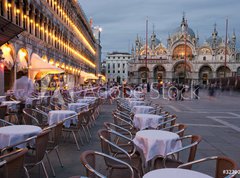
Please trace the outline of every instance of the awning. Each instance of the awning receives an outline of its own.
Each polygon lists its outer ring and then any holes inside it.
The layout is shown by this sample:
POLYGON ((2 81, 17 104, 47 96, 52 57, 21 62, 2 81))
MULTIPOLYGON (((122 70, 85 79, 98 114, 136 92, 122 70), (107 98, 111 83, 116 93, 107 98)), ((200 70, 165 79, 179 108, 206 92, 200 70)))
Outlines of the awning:
POLYGON ((4 44, 10 40, 15 37, 23 31, 25 30, 16 25, 4 18, 5 17, 0 16, 0 46, 4 44))
POLYGON ((96 75, 92 73, 88 73, 83 71, 81 71, 80 76, 84 78, 84 82, 85 81, 89 79, 91 79, 95 80, 99 79, 96 75))
POLYGON ((31 78, 34 79, 36 74, 39 72, 45 73, 46 75, 49 74, 55 74, 64 73, 64 70, 61 69, 56 67, 57 66, 52 65, 47 62, 43 61, 43 59, 39 56, 36 54, 32 54, 31 61, 31 65, 30 70, 29 68, 31 78))

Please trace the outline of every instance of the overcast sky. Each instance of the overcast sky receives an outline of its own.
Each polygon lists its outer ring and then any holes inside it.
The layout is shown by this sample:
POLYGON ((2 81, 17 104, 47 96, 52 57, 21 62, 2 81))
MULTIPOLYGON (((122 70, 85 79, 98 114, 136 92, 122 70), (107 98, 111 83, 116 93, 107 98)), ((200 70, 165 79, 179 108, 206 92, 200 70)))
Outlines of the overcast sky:
POLYGON ((130 52, 132 44, 133 44, 136 38, 137 34, 145 40, 146 26, 146 19, 148 16, 149 24, 149 37, 152 32, 154 23, 156 36, 165 44, 169 33, 171 34, 172 31, 180 25, 183 13, 185 11, 189 26, 189 27, 193 29, 195 33, 198 31, 200 39, 203 43, 211 34, 215 22, 220 36, 225 38, 225 23, 227 16, 229 20, 229 35, 232 35, 233 29, 235 29, 238 41, 240 41, 240 0, 78 0, 88 18, 92 17, 94 26, 101 26, 103 30, 101 36, 101 42, 103 49, 103 59, 107 52, 119 51, 122 52, 130 52))

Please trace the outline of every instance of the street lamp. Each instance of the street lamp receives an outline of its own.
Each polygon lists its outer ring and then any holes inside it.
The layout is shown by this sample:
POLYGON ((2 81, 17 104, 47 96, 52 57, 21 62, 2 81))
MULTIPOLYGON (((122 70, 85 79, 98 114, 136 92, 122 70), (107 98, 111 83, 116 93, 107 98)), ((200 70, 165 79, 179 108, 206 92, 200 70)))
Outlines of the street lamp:
POLYGON ((2 49, 0 49, 0 95, 4 95, 4 66, 3 61, 4 63, 3 53, 2 49))

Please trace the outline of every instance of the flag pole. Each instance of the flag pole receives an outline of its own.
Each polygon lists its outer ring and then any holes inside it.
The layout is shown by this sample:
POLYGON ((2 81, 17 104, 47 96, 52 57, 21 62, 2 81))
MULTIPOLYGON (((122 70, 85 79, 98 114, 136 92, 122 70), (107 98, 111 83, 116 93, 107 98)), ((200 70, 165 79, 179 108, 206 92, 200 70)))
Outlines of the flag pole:
POLYGON ((147 63, 148 49, 148 18, 147 16, 146 23, 146 58, 145 63, 147 78, 147 83, 148 81, 148 76, 147 63))
POLYGON ((227 45, 228 41, 227 43, 228 37, 228 17, 226 20, 226 29, 225 42, 225 55, 224 68, 224 78, 226 77, 226 73, 227 65, 226 67, 227 57, 227 45))

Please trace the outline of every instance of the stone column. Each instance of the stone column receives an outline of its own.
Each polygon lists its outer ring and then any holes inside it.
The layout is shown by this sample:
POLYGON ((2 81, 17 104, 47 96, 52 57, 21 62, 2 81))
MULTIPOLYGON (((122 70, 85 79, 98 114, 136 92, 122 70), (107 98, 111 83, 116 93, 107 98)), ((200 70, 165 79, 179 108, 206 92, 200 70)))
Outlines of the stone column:
POLYGON ((8 1, 6 0, 2 0, 3 10, 3 15, 7 20, 7 7, 8 1))

